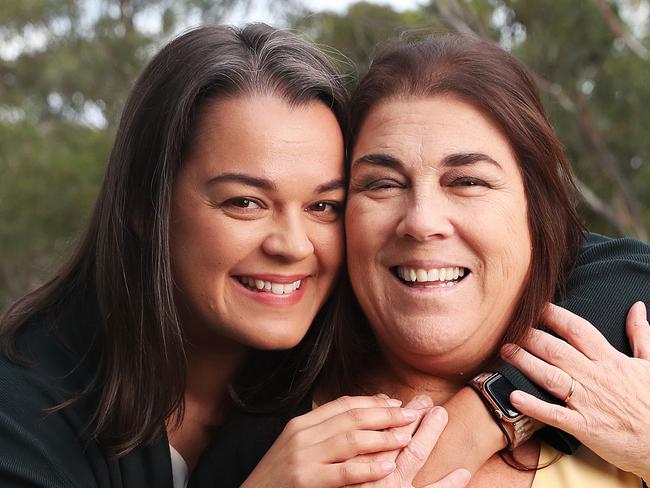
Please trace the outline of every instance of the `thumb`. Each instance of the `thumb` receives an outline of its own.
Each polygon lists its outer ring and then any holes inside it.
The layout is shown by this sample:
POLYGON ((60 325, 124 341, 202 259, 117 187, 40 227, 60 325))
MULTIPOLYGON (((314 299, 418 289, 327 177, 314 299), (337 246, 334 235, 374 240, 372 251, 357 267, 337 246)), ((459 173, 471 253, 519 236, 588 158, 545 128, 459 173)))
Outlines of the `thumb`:
POLYGON ((626 329, 630 344, 634 357, 650 360, 650 324, 648 323, 647 312, 644 302, 640 301, 634 304, 629 310, 626 321, 626 329))
POLYGON ((396 461, 396 470, 401 480, 406 483, 411 483, 421 468, 425 463, 438 440, 447 423, 448 417, 446 410, 439 406, 426 413, 416 431, 410 442, 402 451, 399 455, 396 461))

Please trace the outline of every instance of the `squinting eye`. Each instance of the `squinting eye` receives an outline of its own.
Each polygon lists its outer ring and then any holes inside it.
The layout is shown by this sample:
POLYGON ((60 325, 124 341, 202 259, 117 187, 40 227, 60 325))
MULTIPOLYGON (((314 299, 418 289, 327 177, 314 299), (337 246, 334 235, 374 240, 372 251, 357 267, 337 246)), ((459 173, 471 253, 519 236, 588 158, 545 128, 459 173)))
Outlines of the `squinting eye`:
POLYGON ((366 188, 371 191, 378 190, 387 190, 400 187, 400 185, 397 181, 393 180, 385 179, 381 179, 383 180, 378 180, 370 183, 366 185, 366 188))
POLYGON ((257 209, 261 208, 261 205, 251 199, 247 198, 234 198, 227 201, 222 205, 244 209, 257 209))
POLYGON ((482 180, 476 178, 470 177, 459 177, 454 180, 451 184, 453 186, 463 186, 467 187, 480 186, 488 186, 486 182, 482 180))

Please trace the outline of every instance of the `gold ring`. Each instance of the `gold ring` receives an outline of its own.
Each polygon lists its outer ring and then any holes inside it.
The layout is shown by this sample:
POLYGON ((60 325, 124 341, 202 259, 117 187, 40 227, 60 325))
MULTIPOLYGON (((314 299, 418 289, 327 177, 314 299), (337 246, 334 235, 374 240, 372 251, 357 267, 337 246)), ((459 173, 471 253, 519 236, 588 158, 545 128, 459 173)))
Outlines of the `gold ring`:
POLYGON ((569 402, 575 390, 576 382, 576 381, 572 376, 571 378, 571 384, 570 389, 567 395, 564 399, 563 401, 566 405, 569 402))

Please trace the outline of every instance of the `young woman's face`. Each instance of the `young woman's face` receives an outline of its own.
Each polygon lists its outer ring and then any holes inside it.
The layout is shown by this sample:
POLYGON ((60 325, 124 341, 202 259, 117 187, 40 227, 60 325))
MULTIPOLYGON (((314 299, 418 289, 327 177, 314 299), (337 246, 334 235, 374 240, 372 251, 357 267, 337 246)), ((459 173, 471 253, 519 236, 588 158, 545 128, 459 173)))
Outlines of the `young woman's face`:
POLYGON ((280 97, 259 95, 225 98, 211 102, 200 114, 194 139, 174 182, 170 232, 172 267, 182 324, 191 341, 210 341, 216 337, 226 337, 247 346, 263 349, 285 349, 296 345, 306 333, 318 310, 330 292, 342 261, 343 251, 342 209, 345 195, 343 138, 335 116, 325 104, 316 101, 292 107, 280 97))
POLYGON ((531 259, 531 240, 527 222, 527 202, 521 173, 510 144, 498 127, 472 106, 449 95, 429 98, 410 98, 384 101, 370 112, 361 129, 352 156, 351 179, 346 215, 348 266, 355 293, 380 343, 391 358, 421 369, 440 374, 454 374, 471 371, 492 353, 497 342, 503 334, 525 284, 531 259))

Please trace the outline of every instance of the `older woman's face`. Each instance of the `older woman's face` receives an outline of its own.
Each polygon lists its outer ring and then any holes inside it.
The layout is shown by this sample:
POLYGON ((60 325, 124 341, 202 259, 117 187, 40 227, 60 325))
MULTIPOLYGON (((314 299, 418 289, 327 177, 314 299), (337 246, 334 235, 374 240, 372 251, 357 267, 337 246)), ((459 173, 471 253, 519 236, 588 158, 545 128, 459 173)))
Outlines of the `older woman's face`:
POLYGON ((364 122, 352 154, 351 182, 346 215, 348 266, 355 293, 383 349, 389 358, 426 371, 449 375, 471 371, 490 355, 505 330, 525 284, 531 258, 531 239, 527 223, 527 206, 521 173, 510 145, 497 126, 472 106, 452 96, 437 96, 430 98, 404 98, 388 100, 375 107, 364 122))

